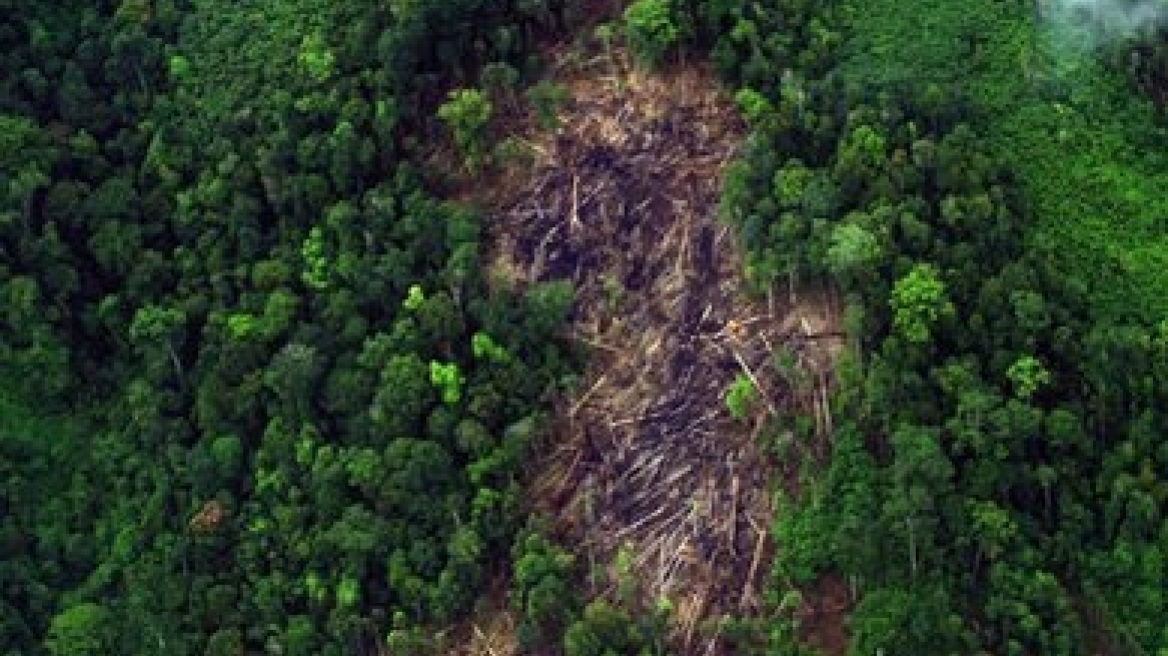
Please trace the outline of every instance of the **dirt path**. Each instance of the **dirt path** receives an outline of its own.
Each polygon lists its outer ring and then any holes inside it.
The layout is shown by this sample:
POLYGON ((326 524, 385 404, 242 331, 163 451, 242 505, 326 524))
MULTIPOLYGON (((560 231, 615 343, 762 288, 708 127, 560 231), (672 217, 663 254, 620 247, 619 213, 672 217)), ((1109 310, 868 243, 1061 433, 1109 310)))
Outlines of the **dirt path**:
MULTIPOLYGON (((622 550, 630 556, 634 576, 646 600, 671 600, 677 644, 683 653, 715 653, 719 641, 700 628, 702 621, 724 614, 749 615, 758 611, 771 556, 769 487, 777 469, 762 452, 760 434, 770 418, 795 404, 819 407, 816 381, 800 392, 775 364, 774 354, 783 348, 814 371, 826 370, 835 342, 805 338, 805 334, 832 331, 833 309, 812 299, 796 306, 772 294, 763 299, 747 297, 741 281, 742 267, 733 231, 716 220, 721 173, 743 139, 744 127, 708 72, 696 67, 651 76, 630 68, 618 57, 560 77, 573 97, 555 134, 534 138, 537 161, 521 182, 512 181, 488 224, 495 271, 517 284, 557 279, 571 279, 577 290, 573 335, 592 348, 592 360, 576 395, 561 402, 545 452, 538 456, 533 493, 535 508, 553 518, 595 568, 603 572, 622 550), (724 393, 738 376, 746 376, 759 392, 745 420, 730 417, 724 393)), ((603 594, 616 584, 612 572, 594 593, 603 594)))

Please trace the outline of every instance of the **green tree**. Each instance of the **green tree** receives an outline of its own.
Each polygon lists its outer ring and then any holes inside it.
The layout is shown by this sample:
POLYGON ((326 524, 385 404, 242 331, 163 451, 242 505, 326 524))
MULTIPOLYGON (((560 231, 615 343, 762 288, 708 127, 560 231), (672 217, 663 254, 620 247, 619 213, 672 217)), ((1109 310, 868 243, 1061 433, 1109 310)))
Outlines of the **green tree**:
POLYGON ((861 656, 876 654, 973 653, 968 634, 959 616, 953 611, 947 594, 943 590, 919 585, 912 589, 885 587, 867 591, 849 619, 851 643, 847 652, 848 656, 861 656))
POLYGON ((879 262, 883 254, 881 246, 875 235, 867 229, 854 223, 841 223, 832 230, 827 256, 828 269, 841 280, 847 282, 858 280, 879 262))
POLYGON ((0 169, 5 170, 4 183, 0 188, 0 218, 8 208, 19 208, 23 218, 29 218, 32 211, 33 192, 50 182, 49 174, 57 155, 51 146, 49 137, 36 123, 23 116, 0 114, 0 169))
POLYGON ((501 364, 505 364, 511 361, 510 354, 501 346, 488 334, 479 330, 472 337, 472 353, 475 359, 501 364))
POLYGON ((301 244, 301 256, 304 262, 301 277, 302 281, 311 289, 318 291, 322 291, 328 288, 331 265, 327 256, 323 230, 318 226, 314 226, 301 244))
POLYGON ((862 195, 870 193, 867 189, 874 189, 873 181, 879 178, 887 164, 888 140, 882 132, 872 125, 860 124, 851 129, 839 142, 833 173, 833 177, 851 194, 862 195))
POLYGON ((575 290, 570 282, 561 280, 537 284, 529 288, 524 299, 525 303, 524 312, 528 334, 543 336, 550 335, 567 320, 573 308, 575 297, 575 290))
POLYGON ((736 92, 734 98, 736 104, 750 125, 761 129, 773 124, 776 119, 776 111, 774 105, 759 91, 749 88, 743 88, 736 92))
POLYGON ((457 364, 453 363, 443 363, 432 361, 430 365, 430 375, 431 383, 440 391, 443 402, 449 405, 457 404, 462 397, 462 390, 465 380, 457 364))
POLYGON ((484 93, 476 89, 455 89, 450 92, 447 101, 438 108, 437 115, 447 126, 451 133, 468 169, 476 173, 484 163, 483 159, 486 152, 487 131, 492 115, 492 104, 484 93))
POLYGON ((313 33, 305 36, 301 42, 297 60, 303 70, 314 81, 318 83, 326 82, 335 73, 335 56, 327 46, 320 34, 313 33))
POLYGON ((423 305, 426 300, 426 297, 420 285, 414 284, 409 287, 407 295, 402 304, 403 309, 410 312, 417 312, 423 305))
POLYGON ((906 341, 913 344, 922 344, 931 340, 933 328, 942 320, 952 317, 955 313, 955 308, 948 298, 945 285, 934 265, 922 263, 914 266, 910 272, 895 282, 892 290, 891 301, 895 331, 906 341))
POLYGON ((674 19, 673 9, 669 0, 635 0, 624 12, 624 31, 627 42, 634 55, 643 63, 651 67, 655 67, 663 63, 666 53, 680 41, 681 32, 674 19))
POLYGON ((526 96, 535 114, 537 123, 542 129, 549 130, 555 129, 559 124, 558 114, 562 106, 569 100, 570 96, 567 90, 563 85, 545 80, 541 80, 526 91, 526 96))
POLYGON ((380 380, 369 413, 374 425, 392 435, 404 435, 419 434, 423 420, 434 401, 429 368, 415 353, 404 355, 391 355, 380 372, 380 380))
POLYGON ((626 611, 615 607, 603 600, 598 600, 589 604, 584 610, 583 617, 571 625, 564 634, 563 643, 566 656, 649 656, 654 653, 651 644, 640 627, 626 611))
POLYGON ((236 628, 218 630, 210 636, 207 644, 205 656, 237 656, 240 654, 245 653, 242 633, 236 628))
POLYGON ((726 391, 724 398, 725 405, 733 418, 741 421, 746 419, 750 407, 757 399, 758 393, 750 379, 744 374, 739 373, 726 391))
POLYGON ((910 425, 902 425, 892 432, 890 441, 896 454, 891 474, 896 489, 886 502, 884 512, 902 530, 907 542, 907 558, 912 578, 916 579, 920 575, 921 564, 934 556, 932 547, 937 536, 938 516, 946 500, 952 492, 953 466, 943 450, 937 431, 910 425))
POLYGON ((578 600, 574 588, 575 558, 536 530, 529 529, 517 538, 512 548, 513 571, 512 580, 512 604, 522 613, 518 634, 521 645, 530 650, 543 647, 560 635, 570 619, 578 610, 578 600))
POLYGON ((178 380, 183 380, 183 366, 177 350, 183 335, 187 319, 181 310, 151 305, 138 309, 134 314, 129 331, 129 335, 131 342, 141 347, 149 355, 153 349, 160 349, 169 359, 178 380))
POLYGON ((110 610, 96 603, 82 603, 71 606, 53 617, 45 641, 45 647, 51 656, 106 656, 116 651, 115 643, 116 617, 110 610))
POLYGON ((321 369, 316 347, 298 343, 290 343, 281 348, 274 356, 263 375, 264 383, 281 402, 284 409, 289 415, 307 419, 311 416, 311 400, 314 393, 315 383, 321 369))
POLYGON ((1008 378, 1014 386, 1015 391, 1020 399, 1029 400, 1036 392, 1051 382, 1051 374, 1036 357, 1025 355, 1018 358, 1008 369, 1006 373, 1008 378))

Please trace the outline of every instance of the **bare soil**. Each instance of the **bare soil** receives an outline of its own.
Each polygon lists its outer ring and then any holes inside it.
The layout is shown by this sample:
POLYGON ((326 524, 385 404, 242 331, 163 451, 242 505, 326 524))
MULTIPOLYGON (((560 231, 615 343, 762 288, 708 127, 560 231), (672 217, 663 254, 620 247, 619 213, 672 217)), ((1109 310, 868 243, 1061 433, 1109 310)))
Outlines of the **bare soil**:
POLYGON ((632 555, 632 573, 647 604, 668 598, 673 606, 675 651, 684 654, 726 653, 713 620, 723 615, 750 616, 763 611, 762 593, 774 549, 770 537, 772 484, 791 476, 798 463, 778 463, 764 452, 764 441, 775 442, 776 417, 795 411, 813 413, 822 436, 831 432, 826 392, 831 364, 843 344, 836 333, 837 311, 829 294, 792 297, 784 290, 748 296, 734 231, 717 220, 721 173, 742 142, 745 127, 707 69, 692 65, 657 74, 644 74, 617 52, 589 62, 561 66, 555 76, 573 98, 561 114, 561 127, 550 133, 524 128, 536 160, 527 169, 509 171, 474 196, 488 208, 492 275, 516 287, 547 280, 570 280, 578 290, 571 335, 591 348, 590 364, 576 392, 558 404, 552 429, 533 466, 532 505, 548 516, 601 576, 591 594, 610 594, 618 582, 612 563, 620 550, 632 555), (746 419, 732 418, 724 394, 738 375, 748 378, 758 392, 746 419), (775 353, 788 352, 801 375, 775 364, 775 353))

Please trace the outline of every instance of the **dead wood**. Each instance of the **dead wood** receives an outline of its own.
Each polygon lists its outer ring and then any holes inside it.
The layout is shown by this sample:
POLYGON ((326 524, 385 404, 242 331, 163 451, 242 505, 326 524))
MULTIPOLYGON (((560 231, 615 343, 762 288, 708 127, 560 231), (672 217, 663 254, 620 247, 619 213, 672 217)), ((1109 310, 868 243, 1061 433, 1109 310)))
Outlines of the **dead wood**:
MULTIPOLYGON (((531 136, 537 163, 489 206, 493 270, 506 272, 517 287, 548 280, 570 280, 578 291, 570 336, 595 350, 579 395, 565 400, 536 467, 532 504, 558 521, 589 562, 608 563, 623 545, 632 546, 634 573, 648 604, 667 597, 677 604, 675 636, 682 654, 725 651, 717 636, 694 637, 705 621, 722 615, 758 612, 769 553, 770 486, 775 465, 763 453, 757 436, 766 424, 798 407, 827 409, 821 392, 799 393, 774 365, 775 348, 791 349, 796 361, 827 368, 826 344, 835 327, 808 318, 796 301, 781 308, 772 289, 762 300, 748 297, 741 287, 741 260, 731 231, 716 220, 721 171, 738 149, 745 128, 708 73, 695 68, 654 77, 620 67, 620 80, 588 73, 563 80, 574 98, 554 135, 531 136), (744 423, 731 418, 724 402, 725 390, 743 372, 759 392, 755 417, 744 423)), ((610 579, 593 592, 614 588, 610 579)))

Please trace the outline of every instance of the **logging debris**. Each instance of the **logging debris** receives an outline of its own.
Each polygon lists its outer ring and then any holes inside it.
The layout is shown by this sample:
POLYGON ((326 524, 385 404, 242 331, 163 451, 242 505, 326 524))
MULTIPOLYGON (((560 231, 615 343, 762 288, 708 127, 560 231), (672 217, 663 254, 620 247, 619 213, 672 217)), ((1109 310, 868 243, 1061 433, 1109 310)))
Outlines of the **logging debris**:
POLYGON ((554 134, 533 137, 536 162, 489 212, 492 268, 517 286, 552 280, 571 280, 577 291, 571 334, 591 349, 590 364, 576 395, 561 400, 547 442, 535 459, 532 504, 553 519, 590 563, 611 563, 622 548, 633 555, 633 573, 647 601, 672 600, 675 638, 680 653, 724 652, 704 623, 714 617, 760 613, 770 557, 771 487, 777 466, 764 454, 758 435, 772 416, 797 408, 815 411, 822 430, 831 424, 821 388, 841 340, 833 337, 833 310, 823 297, 807 303, 780 293, 752 299, 743 291, 742 264, 733 230, 717 220, 721 173, 741 142, 746 129, 708 71, 695 67, 653 76, 611 62, 566 82, 572 97, 554 134), (724 392, 739 374, 749 378, 759 397, 748 421, 734 420, 726 408, 724 392), (797 389, 774 362, 777 348, 791 352, 798 366, 814 372, 810 388, 797 389))

